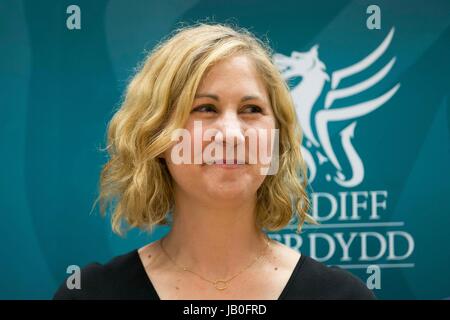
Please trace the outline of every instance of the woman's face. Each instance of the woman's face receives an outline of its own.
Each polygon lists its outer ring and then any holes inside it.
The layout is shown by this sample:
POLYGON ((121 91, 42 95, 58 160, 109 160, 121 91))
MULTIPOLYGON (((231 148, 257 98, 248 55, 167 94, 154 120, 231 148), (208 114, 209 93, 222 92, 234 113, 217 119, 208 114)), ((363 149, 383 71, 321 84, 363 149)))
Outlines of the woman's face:
POLYGON ((182 140, 178 140, 164 154, 169 171, 175 183, 176 192, 181 192, 184 196, 204 202, 211 202, 218 203, 231 200, 236 201, 249 199, 255 196, 257 190, 264 181, 263 167, 267 168, 267 158, 263 161, 260 155, 261 151, 270 158, 274 140, 271 135, 276 127, 276 122, 265 86, 250 58, 244 55, 237 55, 222 61, 211 68, 203 77, 196 93, 196 97, 192 106, 190 115, 184 128, 184 132, 189 134, 190 140, 183 138, 184 143, 190 142, 190 155, 186 148, 182 151, 173 147, 182 140), (228 163, 238 162, 244 164, 227 165, 209 164, 208 154, 218 162, 228 160, 228 163), (189 163, 180 164, 179 154, 190 160, 189 163), (255 132, 264 133, 258 135, 254 135, 255 132), (254 138, 249 138, 252 133, 254 138))

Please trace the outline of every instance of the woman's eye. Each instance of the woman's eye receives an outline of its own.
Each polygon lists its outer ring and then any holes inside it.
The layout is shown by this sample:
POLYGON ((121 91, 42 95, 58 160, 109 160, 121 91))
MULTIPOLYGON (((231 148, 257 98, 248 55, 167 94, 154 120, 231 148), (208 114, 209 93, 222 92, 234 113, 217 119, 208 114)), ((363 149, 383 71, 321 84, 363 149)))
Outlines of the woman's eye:
MULTIPOLYGON (((213 105, 208 104, 206 105, 201 105, 193 109, 192 112, 207 112, 205 113, 217 112, 216 107, 213 105)), ((249 105, 245 107, 242 110, 243 113, 262 113, 262 108, 258 106, 254 105, 249 105)))
POLYGON ((244 113, 260 113, 262 112, 262 108, 258 106, 254 105, 250 105, 246 107, 242 110, 247 111, 244 113), (250 110, 248 111, 245 110, 250 110))
POLYGON ((216 110, 214 106, 212 105, 201 105, 201 106, 194 108, 193 111, 198 112, 205 112, 209 113, 210 112, 215 112, 216 110))

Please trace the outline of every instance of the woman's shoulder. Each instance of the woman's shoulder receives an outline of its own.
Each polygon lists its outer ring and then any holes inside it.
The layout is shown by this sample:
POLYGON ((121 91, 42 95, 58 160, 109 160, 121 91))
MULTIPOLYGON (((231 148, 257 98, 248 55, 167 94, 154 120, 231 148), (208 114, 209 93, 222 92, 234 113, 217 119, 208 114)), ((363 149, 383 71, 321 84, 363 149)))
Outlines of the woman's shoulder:
POLYGON ((328 266, 323 263, 316 260, 311 257, 302 254, 297 271, 289 285, 285 299, 312 299, 317 300, 322 299, 335 300, 339 299, 352 300, 368 300, 377 299, 372 291, 368 289, 364 282, 348 271, 336 266, 328 266))
POLYGON ((136 249, 124 254, 113 257, 111 260, 104 264, 96 262, 91 263, 83 267, 79 272, 80 280, 80 288, 69 289, 66 282, 71 280, 71 276, 67 277, 60 285, 52 298, 56 300, 79 299, 118 299, 134 297, 142 293, 142 269, 139 265, 138 255, 136 249))

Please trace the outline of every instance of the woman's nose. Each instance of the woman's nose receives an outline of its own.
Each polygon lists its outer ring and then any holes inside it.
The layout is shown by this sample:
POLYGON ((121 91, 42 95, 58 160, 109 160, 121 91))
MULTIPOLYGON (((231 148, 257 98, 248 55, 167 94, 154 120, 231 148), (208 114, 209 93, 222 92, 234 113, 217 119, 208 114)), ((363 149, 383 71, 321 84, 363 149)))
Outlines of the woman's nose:
POLYGON ((221 134, 223 138, 223 144, 228 147, 232 147, 240 145, 245 143, 245 139, 243 129, 244 131, 243 125, 235 111, 228 111, 223 113, 221 117, 218 118, 217 123, 217 129, 221 134))

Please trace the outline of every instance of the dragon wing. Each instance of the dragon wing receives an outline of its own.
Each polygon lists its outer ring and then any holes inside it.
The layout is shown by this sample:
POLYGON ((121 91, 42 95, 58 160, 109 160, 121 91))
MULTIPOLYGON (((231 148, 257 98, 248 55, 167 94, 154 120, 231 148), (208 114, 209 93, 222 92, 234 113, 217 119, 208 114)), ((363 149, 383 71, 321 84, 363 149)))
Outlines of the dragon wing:
POLYGON ((374 99, 350 106, 337 109, 329 109, 336 100, 348 97, 353 96, 373 86, 383 79, 392 68, 396 60, 394 56, 383 68, 367 79, 349 87, 341 88, 337 88, 341 80, 352 76, 366 69, 381 57, 391 43, 395 29, 393 27, 381 44, 371 53, 363 59, 352 65, 336 71, 332 73, 331 82, 331 89, 328 93, 325 99, 325 108, 317 112, 315 120, 318 136, 322 146, 328 157, 338 170, 342 169, 333 150, 331 145, 327 127, 328 122, 355 119, 373 111, 382 105, 392 97, 399 88, 400 84, 398 84, 380 96, 374 99))

